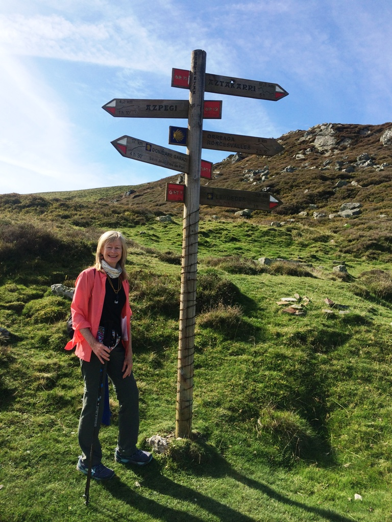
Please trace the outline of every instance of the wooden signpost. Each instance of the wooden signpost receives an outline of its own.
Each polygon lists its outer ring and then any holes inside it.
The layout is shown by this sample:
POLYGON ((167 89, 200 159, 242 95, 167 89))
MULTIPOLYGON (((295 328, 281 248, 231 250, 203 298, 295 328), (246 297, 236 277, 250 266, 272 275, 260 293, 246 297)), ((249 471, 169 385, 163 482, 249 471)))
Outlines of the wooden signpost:
POLYGON ((114 117, 188 118, 188 128, 169 127, 169 144, 187 146, 187 153, 183 154, 130 136, 123 136, 112 142, 115 148, 126 157, 176 170, 185 173, 185 184, 167 183, 165 200, 184 203, 180 306, 177 381, 176 437, 189 437, 191 433, 193 405, 194 337, 196 317, 196 290, 199 211, 200 204, 264 210, 268 211, 282 203, 270 193, 232 190, 200 185, 200 177, 212 178, 212 163, 201 160, 201 152, 203 148, 263 155, 274 155, 283 149, 275 139, 244 136, 203 130, 203 119, 221 118, 222 101, 204 101, 204 93, 209 92, 267 100, 278 101, 289 94, 277 84, 206 74, 206 53, 201 50, 192 51, 191 70, 172 69, 172 86, 189 90, 189 100, 138 100, 114 99, 102 107, 114 117))

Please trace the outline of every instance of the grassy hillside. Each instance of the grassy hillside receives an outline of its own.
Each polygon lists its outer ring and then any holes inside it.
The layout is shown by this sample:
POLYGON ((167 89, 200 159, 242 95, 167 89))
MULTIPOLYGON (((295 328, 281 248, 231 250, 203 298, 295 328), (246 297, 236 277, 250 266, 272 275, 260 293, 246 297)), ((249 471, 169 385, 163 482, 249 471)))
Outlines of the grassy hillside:
MULTIPOLYGON (((234 163, 232 156, 214 168, 215 178, 210 184, 248 190, 268 190, 284 202, 272 215, 255 211, 249 220, 234 216, 236 209, 205 207, 201 210, 195 367, 193 440, 174 440, 181 242, 182 234, 181 205, 164 203, 164 184, 177 176, 137 187, 117 187, 67 193, 0 196, 0 521, 96 520, 153 521, 380 521, 391 521, 392 445, 392 410, 390 405, 392 344, 391 205, 392 146, 383 146, 379 138, 391 125, 375 126, 327 126, 291 133, 281 138, 285 151, 274 158, 245 157, 234 163), (91 485, 91 506, 83 504, 85 478, 74 469, 79 452, 76 433, 83 389, 77 359, 62 349, 67 340, 65 328, 70 302, 51 293, 50 285, 59 282, 71 287, 79 271, 93 262, 96 239, 106 228, 120 228, 129 240, 127 268, 130 272, 136 376, 140 391, 141 420, 140 447, 147 447, 146 438, 158 434, 171 440, 167 455, 156 454, 153 464, 145 469, 124 468, 114 463, 117 477, 108 483, 91 485), (361 203, 361 214, 350 218, 332 217, 346 201, 361 203), (335 140, 330 150, 319 150, 322 132, 335 140), (357 158, 367 152, 374 165, 363 166, 357 158), (158 223, 155 217, 169 212, 173 223, 158 223), (280 259, 267 266, 256 261, 261 258, 280 259), (268 179, 259 174, 268 165, 268 179), (313 212, 327 214, 314 219, 313 212)), ((117 406, 111 389, 113 424, 101 430, 105 462, 112 465, 117 429, 117 406)))

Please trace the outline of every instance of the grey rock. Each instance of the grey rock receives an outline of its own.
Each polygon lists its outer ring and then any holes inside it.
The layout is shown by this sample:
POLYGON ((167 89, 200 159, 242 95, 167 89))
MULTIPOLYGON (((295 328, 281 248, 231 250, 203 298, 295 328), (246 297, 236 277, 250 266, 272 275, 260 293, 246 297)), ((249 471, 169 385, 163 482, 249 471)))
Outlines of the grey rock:
POLYGON ((340 211, 350 210, 354 209, 361 208, 361 203, 357 202, 346 202, 348 203, 343 203, 340 208, 340 211))
POLYGON ((239 152, 234 155, 233 155, 231 159, 231 163, 235 164, 236 163, 243 160, 244 158, 244 156, 239 152))
POLYGON ((272 264, 273 260, 269 258, 263 257, 262 257, 258 259, 258 263, 262 265, 266 265, 268 266, 272 264))
POLYGON ((319 219, 326 218, 327 216, 327 214, 323 212, 314 212, 313 214, 313 218, 315 219, 319 219))
POLYGON ((0 344, 5 344, 9 341, 11 336, 10 332, 6 329, 2 327, 0 327, 0 344))
POLYGON ((281 223, 279 222, 272 222, 271 221, 270 226, 275 227, 281 227, 281 223))
POLYGON ((353 140, 349 138, 345 138, 338 143, 339 147, 347 147, 347 148, 351 146, 352 141, 353 140))
POLYGON ((387 129, 383 134, 380 139, 380 142, 385 146, 391 145, 392 143, 392 129, 387 129))
POLYGON ((357 208, 357 209, 348 210, 340 211, 338 215, 344 218, 348 218, 357 216, 361 214, 361 209, 357 208))
POLYGON ((170 215, 166 215, 164 216, 160 216, 156 218, 157 221, 163 223, 169 223, 173 222, 172 217, 170 215))
POLYGON ((246 209, 235 212, 235 216, 239 217, 243 217, 247 218, 251 217, 252 213, 253 212, 249 209, 246 209))
POLYGON ((339 180, 335 185, 336 188, 340 188, 345 186, 349 183, 345 180, 339 180))
POLYGON ((367 153, 363 153, 357 157, 357 162, 364 162, 369 160, 370 159, 371 159, 370 155, 367 153))
POLYGON ((359 167, 364 168, 373 167, 375 165, 373 160, 371 159, 368 160, 360 163, 358 163, 359 167))
POLYGON ((54 295, 65 297, 72 300, 74 293, 75 289, 71 287, 68 287, 64 285, 60 284, 55 284, 51 285, 51 290, 54 295))
POLYGON ((165 453, 168 449, 169 444, 167 439, 162 437, 158 435, 155 435, 145 440, 147 443, 156 452, 161 454, 165 453))
POLYGON ((333 272, 343 273, 347 273, 347 269, 345 265, 338 265, 333 267, 333 272))

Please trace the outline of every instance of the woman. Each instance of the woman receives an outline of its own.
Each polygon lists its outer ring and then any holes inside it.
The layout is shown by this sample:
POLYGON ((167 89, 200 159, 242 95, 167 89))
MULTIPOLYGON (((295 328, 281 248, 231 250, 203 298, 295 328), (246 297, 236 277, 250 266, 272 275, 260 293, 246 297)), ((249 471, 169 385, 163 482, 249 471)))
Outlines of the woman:
MULTIPOLYGON (((115 452, 115 460, 119 463, 145 465, 152 461, 152 454, 136 449, 139 425, 138 391, 133 374, 132 345, 130 323, 131 315, 128 278, 125 268, 127 253, 126 243, 122 233, 115 231, 109 231, 100 236, 97 247, 95 266, 86 269, 77 277, 73 301, 71 307, 74 336, 65 349, 72 349, 76 344, 76 354, 80 359, 82 373, 84 380, 84 390, 83 405, 79 423, 79 442, 82 452, 77 464, 77 469, 84 474, 88 473, 91 443, 93 442, 92 465, 92 477, 98 480, 110 479, 116 473, 101 463, 102 451, 98 436, 99 427, 94 431, 95 414, 100 390, 103 365, 107 365, 107 372, 114 386, 119 402, 119 430, 118 443, 115 452)), ((99 403, 99 422, 102 417, 103 399, 99 403)))

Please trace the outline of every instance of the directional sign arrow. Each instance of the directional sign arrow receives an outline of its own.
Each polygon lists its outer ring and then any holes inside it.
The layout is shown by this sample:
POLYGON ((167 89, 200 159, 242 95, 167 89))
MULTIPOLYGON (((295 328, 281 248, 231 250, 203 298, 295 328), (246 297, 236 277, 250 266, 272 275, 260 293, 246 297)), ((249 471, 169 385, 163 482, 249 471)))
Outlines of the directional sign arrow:
MULTIPOLYGON (((213 188, 205 186, 200 186, 200 204, 202 205, 230 207, 255 210, 261 210, 270 211, 282 203, 282 202, 270 194, 263 192, 254 192, 217 188, 213 188)), ((166 188, 166 201, 181 202, 185 202, 185 194, 186 186, 182 184, 167 183, 166 188)))
POLYGON ((265 192, 254 192, 238 190, 234 190, 221 188, 214 188, 207 186, 200 186, 200 204, 202 205, 219 206, 232 207, 244 209, 259 210, 264 210, 269 211, 281 204, 281 201, 272 195, 265 192))
MULTIPOLYGON (((202 138, 202 147, 206 149, 210 149, 237 152, 242 152, 246 154, 252 154, 272 156, 282 151, 283 147, 274 138, 263 138, 207 131, 203 131, 202 138)), ((177 127, 171 126, 169 129, 169 144, 183 146, 187 144, 187 140, 188 130, 183 127, 177 127)))
POLYGON ((125 135, 111 142, 114 147, 125 157, 156 165, 181 172, 187 173, 189 168, 189 156, 170 149, 134 138, 125 135))
POLYGON ((255 98, 273 101, 277 101, 288 95, 289 93, 277 84, 265 82, 242 79, 224 76, 220 76, 211 74, 206 74, 205 81, 205 92, 211 92, 239 96, 244 97, 255 98))
MULTIPOLYGON (((155 100, 145 99, 113 99, 102 107, 106 111, 110 114, 115 117, 144 118, 188 118, 189 105, 189 101, 185 100, 163 100, 159 99, 155 100)), ((222 115, 222 101, 214 100, 206 100, 204 103, 204 108, 203 119, 221 119, 222 115)))
MULTIPOLYGON (((290 94, 278 84, 223 76, 206 73, 205 78, 205 91, 217 93, 268 100, 273 101, 277 101, 290 94)), ((172 81, 171 85, 174 87, 189 89, 191 72, 180 69, 172 69, 172 81)))
MULTIPOLYGON (((181 172, 188 173, 189 156, 170 149, 128 136, 123 136, 111 142, 114 147, 125 157, 148 163, 153 164, 181 172)), ((213 166, 212 162, 201 160, 201 169, 200 176, 204 178, 211 179, 213 166)))

